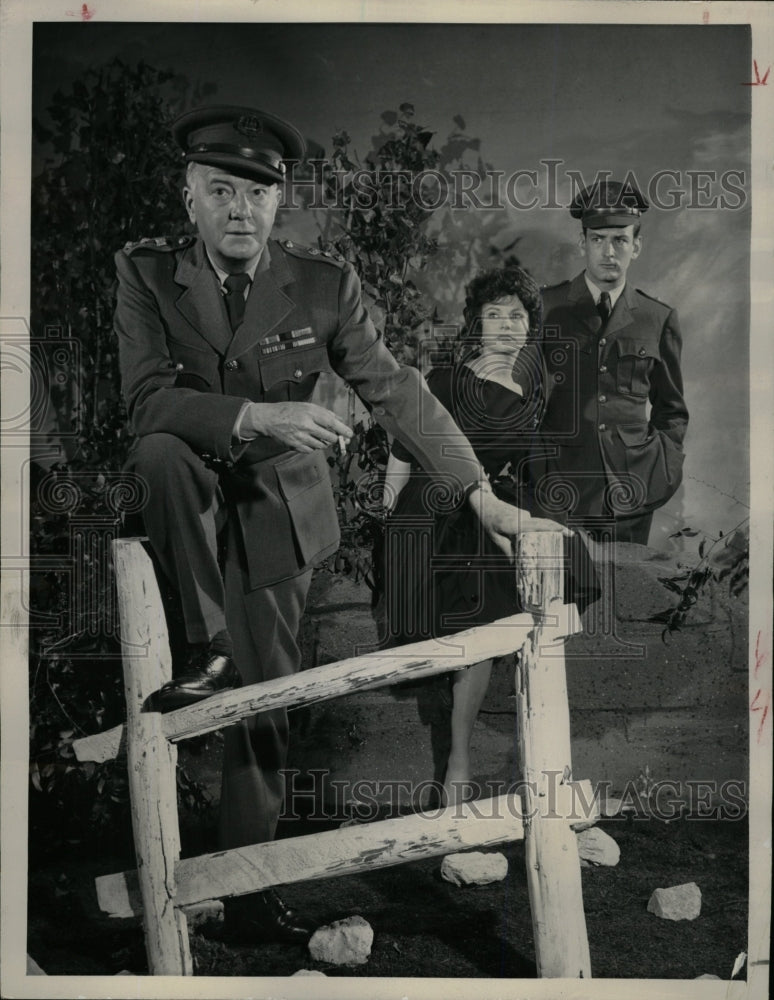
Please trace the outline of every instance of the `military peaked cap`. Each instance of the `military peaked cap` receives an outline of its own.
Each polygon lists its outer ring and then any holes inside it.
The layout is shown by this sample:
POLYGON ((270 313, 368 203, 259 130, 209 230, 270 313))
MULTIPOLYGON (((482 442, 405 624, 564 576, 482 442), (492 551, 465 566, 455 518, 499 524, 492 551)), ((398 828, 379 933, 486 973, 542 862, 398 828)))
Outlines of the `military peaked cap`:
POLYGON ((649 204, 635 186, 629 182, 599 181, 578 193, 571 203, 570 212, 573 218, 580 219, 585 228, 598 228, 629 225, 636 224, 642 214, 649 208, 649 204))
POLYGON ((246 107, 217 105, 195 108, 179 116, 172 124, 173 136, 184 152, 186 161, 221 167, 231 173, 268 183, 284 181, 286 168, 285 161, 304 159, 306 144, 300 132, 291 124, 272 114, 246 107))

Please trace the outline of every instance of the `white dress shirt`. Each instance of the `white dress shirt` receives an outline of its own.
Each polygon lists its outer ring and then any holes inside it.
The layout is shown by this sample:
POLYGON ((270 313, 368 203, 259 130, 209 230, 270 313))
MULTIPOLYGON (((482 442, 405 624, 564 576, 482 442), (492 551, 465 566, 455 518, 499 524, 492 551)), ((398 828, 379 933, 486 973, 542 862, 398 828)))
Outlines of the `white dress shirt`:
MULTIPOLYGON (((588 276, 587 272, 584 272, 584 277, 588 288, 594 300, 594 304, 598 306, 602 291, 588 276)), ((608 291, 611 303, 611 312, 617 301, 624 289, 625 285, 623 284, 616 288, 608 291)))

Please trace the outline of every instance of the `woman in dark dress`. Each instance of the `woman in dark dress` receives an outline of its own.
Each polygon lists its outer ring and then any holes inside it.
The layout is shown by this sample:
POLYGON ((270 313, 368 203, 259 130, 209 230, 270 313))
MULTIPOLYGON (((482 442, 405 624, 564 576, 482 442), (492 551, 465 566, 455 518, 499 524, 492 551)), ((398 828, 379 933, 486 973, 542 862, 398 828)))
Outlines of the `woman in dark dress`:
MULTIPOLYGON (((543 375, 536 341, 540 333, 542 309, 539 287, 525 271, 513 266, 480 274, 466 287, 465 330, 460 359, 434 368, 427 378, 429 388, 446 407, 474 449, 494 493, 524 510, 523 530, 566 530, 556 522, 531 516, 529 468, 543 405, 543 375)), ((467 504, 459 505, 454 489, 443 490, 436 478, 427 476, 398 441, 393 444, 385 482, 385 506, 393 509, 386 540, 388 641, 395 645, 450 634, 520 612, 513 561, 485 533, 467 504)), ((452 674, 451 744, 443 781, 446 804, 458 802, 471 778, 470 741, 473 727, 488 686, 492 665, 491 658, 452 674)), ((573 563, 589 559, 579 539, 567 542, 573 563)), ((571 602, 578 589, 567 573, 565 592, 571 602)))

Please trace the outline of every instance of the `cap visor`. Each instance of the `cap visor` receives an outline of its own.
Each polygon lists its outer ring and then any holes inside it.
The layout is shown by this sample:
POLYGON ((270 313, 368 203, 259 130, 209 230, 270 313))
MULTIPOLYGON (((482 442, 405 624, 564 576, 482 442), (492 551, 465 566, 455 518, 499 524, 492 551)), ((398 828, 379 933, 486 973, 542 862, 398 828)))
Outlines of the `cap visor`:
POLYGON ((237 155, 232 155, 221 153, 200 153, 186 156, 186 160, 209 166, 220 167, 232 175, 240 177, 259 181, 263 183, 282 183, 285 178, 281 171, 266 164, 251 161, 237 155))

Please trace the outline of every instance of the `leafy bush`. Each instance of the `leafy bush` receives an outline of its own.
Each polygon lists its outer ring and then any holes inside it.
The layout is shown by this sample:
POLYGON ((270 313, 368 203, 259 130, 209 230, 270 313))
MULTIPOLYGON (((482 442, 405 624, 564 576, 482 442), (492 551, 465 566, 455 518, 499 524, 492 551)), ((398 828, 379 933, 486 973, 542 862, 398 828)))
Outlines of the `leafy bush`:
POLYGON ((401 363, 416 363, 419 327, 433 312, 417 288, 414 278, 438 249, 437 241, 426 234, 426 225, 433 213, 417 195, 414 185, 415 177, 435 171, 441 155, 429 146, 433 133, 413 121, 414 107, 404 102, 398 112, 386 111, 381 118, 386 127, 374 140, 374 147, 362 164, 352 157, 349 136, 344 130, 333 137, 333 152, 320 177, 328 203, 343 205, 341 214, 326 213, 326 226, 320 239, 321 247, 332 246, 353 264, 361 279, 364 290, 378 314, 383 316, 383 334, 386 345, 401 363))
POLYGON ((133 508, 134 485, 120 472, 130 443, 120 394, 117 347, 112 327, 115 287, 113 252, 127 241, 147 235, 180 232, 183 215, 180 202, 181 164, 169 141, 169 123, 178 112, 162 92, 180 90, 181 80, 142 64, 133 68, 118 60, 86 73, 67 93, 57 92, 48 111, 49 123, 34 122, 34 137, 52 154, 32 185, 32 264, 31 353, 33 361, 33 396, 47 398, 47 406, 33 428, 33 457, 40 456, 31 473, 31 616, 30 620, 31 778, 30 824, 33 844, 40 846, 100 833, 127 804, 125 764, 78 764, 73 757, 72 740, 121 722, 124 715, 123 683, 115 625, 113 583, 108 567, 109 542, 118 532, 121 514, 133 508), (54 463, 34 445, 44 435, 63 449, 54 463))
MULTIPOLYGON (((417 284, 419 276, 442 249, 438 239, 428 233, 440 209, 438 186, 451 179, 451 172, 468 149, 478 149, 478 141, 463 135, 464 121, 457 115, 456 128, 440 151, 432 146, 433 131, 415 122, 415 107, 408 102, 381 115, 381 128, 372 141, 372 148, 362 162, 352 153, 350 136, 343 130, 332 137, 332 158, 317 172, 326 205, 337 205, 338 212, 326 211, 321 220, 320 248, 337 251, 352 263, 360 278, 372 315, 383 332, 385 344, 401 364, 420 365, 423 330, 439 318, 435 308, 417 284)), ((380 501, 383 476, 389 452, 387 435, 370 417, 354 424, 355 434, 347 450, 330 457, 342 533, 342 548, 326 563, 330 570, 362 579, 371 590, 374 604, 382 589, 383 520, 380 501)), ((481 174, 487 165, 479 162, 481 174)), ((451 268, 452 281, 458 278, 451 268)))
MULTIPOLYGON (((666 642, 669 635, 681 629, 686 623, 691 610, 696 604, 704 588, 712 581, 716 583, 726 582, 731 597, 738 597, 747 588, 749 581, 749 524, 746 518, 728 536, 720 532, 717 539, 704 535, 699 544, 698 551, 699 560, 696 565, 670 577, 659 578, 659 582, 669 591, 678 595, 680 599, 678 604, 653 615, 649 620, 665 624, 661 639, 666 642)), ((669 537, 697 537, 701 532, 689 527, 684 527, 669 537)))

